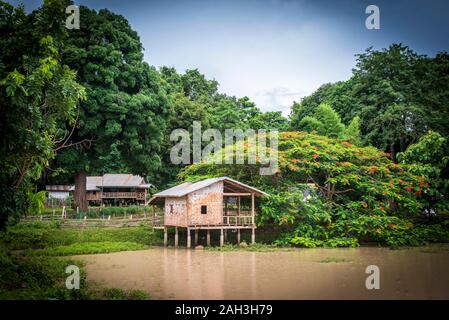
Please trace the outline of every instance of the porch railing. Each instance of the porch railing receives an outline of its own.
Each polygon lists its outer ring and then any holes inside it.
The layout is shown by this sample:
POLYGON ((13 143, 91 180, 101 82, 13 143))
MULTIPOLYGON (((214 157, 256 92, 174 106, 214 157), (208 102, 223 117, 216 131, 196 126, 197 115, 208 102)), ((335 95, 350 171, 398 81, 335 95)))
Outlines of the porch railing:
POLYGON ((144 199, 145 195, 143 192, 103 192, 102 195, 103 198, 129 198, 144 199))
POLYGON ((223 209, 223 215, 226 216, 238 216, 236 215, 245 216, 251 216, 251 210, 240 210, 240 214, 237 209, 226 209, 228 210, 223 209))
POLYGON ((250 215, 242 216, 243 215, 237 216, 231 216, 227 215, 229 216, 223 216, 223 224, 228 225, 250 225, 254 224, 254 216, 250 215))

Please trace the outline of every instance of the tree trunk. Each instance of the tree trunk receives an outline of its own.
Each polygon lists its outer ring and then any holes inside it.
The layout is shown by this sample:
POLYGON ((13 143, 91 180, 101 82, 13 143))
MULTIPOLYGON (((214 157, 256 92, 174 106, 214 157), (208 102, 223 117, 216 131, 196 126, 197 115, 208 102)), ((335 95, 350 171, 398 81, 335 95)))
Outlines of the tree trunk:
POLYGON ((392 158, 393 162, 395 158, 395 148, 394 143, 393 141, 390 145, 391 160, 392 158))
POLYGON ((80 212, 86 212, 88 211, 88 207, 86 195, 86 172, 77 172, 75 175, 75 186, 74 199, 75 207, 79 207, 80 212))

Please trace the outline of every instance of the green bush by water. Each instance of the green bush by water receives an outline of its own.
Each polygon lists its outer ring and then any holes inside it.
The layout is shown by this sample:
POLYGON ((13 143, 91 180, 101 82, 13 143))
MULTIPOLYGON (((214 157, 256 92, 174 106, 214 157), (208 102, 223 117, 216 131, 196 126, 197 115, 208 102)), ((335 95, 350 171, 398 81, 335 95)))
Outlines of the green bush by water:
POLYGON ((13 226, 8 227, 7 230, 0 233, 0 242, 12 250, 25 249, 34 249, 45 248, 53 246, 64 246, 73 244, 99 242, 131 242, 145 245, 160 244, 159 236, 156 236, 151 227, 147 226, 130 227, 110 228, 77 229, 65 228, 60 228, 59 224, 55 222, 24 222, 13 226))

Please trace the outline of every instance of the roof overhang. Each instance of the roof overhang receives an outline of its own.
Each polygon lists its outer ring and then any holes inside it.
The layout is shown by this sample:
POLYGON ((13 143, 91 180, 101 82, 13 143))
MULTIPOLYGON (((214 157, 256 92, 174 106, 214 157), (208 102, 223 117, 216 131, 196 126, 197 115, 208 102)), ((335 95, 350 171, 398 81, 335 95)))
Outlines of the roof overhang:
POLYGON ((192 183, 187 182, 165 190, 155 194, 151 200, 147 203, 152 204, 158 204, 163 203, 165 198, 178 198, 183 197, 193 192, 200 190, 218 182, 224 182, 224 193, 246 193, 253 194, 260 197, 263 196, 268 196, 268 194, 258 189, 228 177, 220 177, 218 178, 213 178, 199 181, 192 183))

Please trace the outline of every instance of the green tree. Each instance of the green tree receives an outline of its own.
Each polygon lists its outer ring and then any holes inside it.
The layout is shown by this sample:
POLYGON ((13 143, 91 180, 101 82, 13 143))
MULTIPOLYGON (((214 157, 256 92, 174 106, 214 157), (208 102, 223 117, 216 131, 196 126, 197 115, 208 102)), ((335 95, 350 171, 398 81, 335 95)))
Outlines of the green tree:
POLYGON ((429 83, 434 83, 437 77, 437 82, 441 81, 441 74, 437 75, 430 68, 427 72, 423 70, 423 66, 430 63, 427 57, 418 54, 406 46, 399 44, 393 44, 389 48, 379 51, 368 49, 365 53, 357 55, 357 64, 354 70, 354 79, 357 83, 354 90, 356 98, 360 107, 361 129, 364 141, 377 147, 389 151, 395 159, 397 152, 404 151, 408 145, 415 142, 430 128, 434 127, 436 111, 441 111, 448 101, 443 99, 436 101, 431 105, 426 102, 430 97, 425 89, 429 83))
POLYGON ((449 234, 439 225, 423 226, 417 221, 424 212, 426 201, 424 195, 430 191, 429 182, 426 177, 413 172, 411 164, 396 164, 383 152, 373 147, 358 147, 345 141, 303 132, 286 132, 279 135, 279 171, 273 176, 261 176, 257 174, 261 163, 233 165, 206 163, 195 164, 185 168, 180 175, 181 180, 193 181, 202 178, 226 175, 259 188, 271 195, 262 201, 259 210, 259 224, 268 221, 278 224, 286 234, 278 240, 282 243, 311 246, 322 245, 355 245, 358 241, 373 240, 393 245, 422 244, 428 241, 448 240, 449 234), (306 188, 313 197, 305 200, 303 192, 306 188))
POLYGON ((173 93, 168 96, 171 113, 168 115, 167 122, 167 131, 165 135, 162 158, 162 166, 152 175, 160 182, 158 187, 162 188, 173 183, 176 179, 176 177, 183 165, 175 165, 171 163, 170 156, 170 151, 174 142, 170 141, 170 133, 176 129, 186 129, 191 135, 193 131, 193 122, 197 121, 201 122, 202 131, 210 127, 209 118, 210 117, 205 108, 204 105, 197 101, 192 101, 182 93, 173 93))
POLYGON ((348 124, 357 113, 359 109, 356 98, 354 93, 354 89, 356 82, 352 77, 350 80, 333 83, 328 83, 321 86, 309 96, 303 98, 300 103, 294 102, 292 106, 291 115, 291 126, 293 130, 298 130, 300 121, 306 116, 312 116, 320 104, 325 103, 329 104, 337 112, 341 118, 343 123, 348 124))
POLYGON ((192 70, 188 70, 181 76, 184 93, 186 96, 193 100, 197 100, 201 97, 213 97, 213 95, 217 93, 218 86, 218 82, 214 80, 207 80, 204 75, 199 72, 197 68, 192 70))
POLYGON ((301 120, 298 126, 298 129, 302 131, 313 132, 315 132, 321 135, 325 135, 325 125, 314 117, 310 116, 306 116, 301 119, 301 120))
POLYGON ((350 142, 351 143, 357 145, 361 145, 360 126, 360 118, 357 116, 352 119, 350 123, 346 128, 344 132, 344 138, 350 142))
POLYGON ((298 126, 298 129, 301 130, 311 132, 315 131, 319 134, 334 138, 339 138, 343 137, 345 126, 341 123, 340 116, 326 103, 321 103, 315 110, 312 116, 307 116, 303 117, 298 126))
POLYGON ((360 129, 362 142, 366 145, 370 144, 390 153, 394 160, 397 153, 406 150, 407 146, 414 143, 430 129, 439 132, 447 136, 449 113, 447 106, 449 102, 449 56, 446 52, 438 53, 435 57, 421 56, 403 44, 394 44, 383 50, 374 50, 370 48, 361 54, 357 55, 357 64, 350 79, 332 84, 325 84, 309 96, 302 99, 300 103, 294 103, 292 107, 291 124, 293 130, 300 130, 300 122, 306 116, 312 116, 321 103, 328 103, 340 116, 343 123, 347 125, 356 116, 360 116, 360 129))
POLYGON ((107 171, 111 172, 126 171, 152 179, 154 174, 161 166, 162 147, 165 140, 166 120, 169 111, 167 95, 162 85, 162 80, 156 69, 143 62, 143 49, 138 36, 124 17, 105 10, 95 11, 82 6, 80 10, 81 20, 80 30, 72 30, 66 39, 63 58, 66 64, 78 71, 77 78, 87 89, 88 98, 81 106, 79 117, 79 125, 70 139, 70 143, 78 143, 78 147, 65 151, 58 156, 55 166, 63 167, 68 174, 75 174, 76 194, 75 200, 82 210, 87 209, 83 191, 86 173, 101 174, 107 171))
POLYGON ((256 114, 248 120, 250 128, 255 129, 264 129, 269 130, 287 131, 289 127, 288 119, 284 117, 280 111, 278 112, 260 112, 256 114))
POLYGON ((328 104, 324 103, 319 105, 314 114, 314 117, 324 125, 325 129, 325 133, 327 137, 336 138, 341 137, 344 129, 344 125, 342 124, 339 116, 337 112, 333 110, 333 108, 328 104))
POLYGON ((407 164, 411 167, 411 171, 419 175, 424 176, 429 183, 430 189, 423 196, 427 199, 429 208, 440 214, 445 214, 449 213, 449 149, 446 138, 436 132, 429 131, 426 135, 422 136, 417 143, 411 145, 403 152, 397 155, 399 162, 407 164))
POLYGON ((61 63, 60 52, 61 43, 54 39, 61 39, 65 30, 60 27, 59 16, 64 13, 64 1, 45 1, 42 7, 28 16, 21 7, 15 8, 9 4, 0 1, 0 44, 4 49, 0 54, 0 108, 2 116, 1 126, 2 140, 0 155, 3 168, 0 175, 0 182, 2 195, 1 200, 0 228, 4 227, 8 218, 27 213, 28 207, 33 205, 33 184, 41 175, 43 170, 58 151, 70 145, 67 138, 70 134, 69 126, 75 125, 77 104, 85 98, 85 89, 76 80, 76 73, 61 63))

